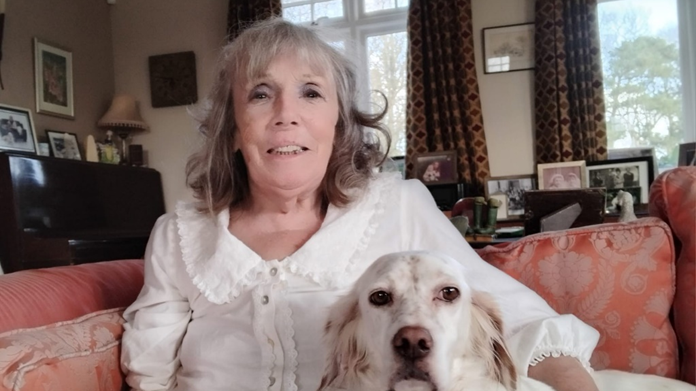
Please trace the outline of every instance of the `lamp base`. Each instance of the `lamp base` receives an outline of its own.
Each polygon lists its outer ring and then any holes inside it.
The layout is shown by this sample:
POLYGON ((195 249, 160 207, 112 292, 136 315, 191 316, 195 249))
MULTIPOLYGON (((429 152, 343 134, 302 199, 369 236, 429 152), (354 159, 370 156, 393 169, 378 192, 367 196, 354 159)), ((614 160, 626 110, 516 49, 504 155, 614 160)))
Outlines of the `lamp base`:
POLYGON ((117 135, 121 140, 121 158, 119 164, 122 165, 129 165, 129 160, 127 143, 127 139, 129 135, 129 132, 117 131, 117 135))

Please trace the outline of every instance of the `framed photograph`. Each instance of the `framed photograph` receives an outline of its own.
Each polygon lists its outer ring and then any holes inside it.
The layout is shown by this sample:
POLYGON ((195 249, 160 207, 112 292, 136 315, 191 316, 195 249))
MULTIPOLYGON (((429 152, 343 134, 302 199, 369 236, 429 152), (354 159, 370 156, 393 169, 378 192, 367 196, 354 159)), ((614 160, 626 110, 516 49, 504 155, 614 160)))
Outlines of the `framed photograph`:
POLYGON ((696 142, 692 142, 688 143, 680 144, 678 160, 678 166, 696 166, 696 142))
POLYGON ((5 150, 37 153, 37 142, 31 113, 28 109, 4 105, 0 105, 0 150, 5 150))
POLYGON ((74 119, 73 90, 72 53, 66 50, 47 43, 34 38, 34 62, 36 97, 36 109, 38 113, 53 115, 65 118, 74 119))
POLYGON ((527 70, 534 69, 534 23, 519 24, 487 28, 482 29, 484 69, 485 74, 527 70))
POLYGON ((636 147, 632 148, 627 148, 609 149, 607 159, 610 160, 640 157, 648 156, 652 157, 653 161, 653 166, 656 170, 658 167, 658 162, 653 147, 636 147))
POLYGON ((456 183, 458 179, 456 164, 457 157, 455 151, 444 151, 440 152, 436 152, 420 154, 415 157, 415 169, 416 177, 427 185, 456 183))
POLYGON ((485 180, 485 188, 484 188, 486 199, 494 195, 503 194, 507 195, 507 218, 512 218, 524 215, 524 192, 536 189, 536 177, 532 174, 528 175, 524 175, 501 177, 490 177, 485 180))
POLYGON ((586 168, 590 186, 593 187, 603 187, 607 189, 608 199, 619 190, 627 191, 634 195, 634 204, 647 203, 649 192, 649 188, 654 178, 654 162, 651 156, 588 162, 586 168), (636 188, 641 188, 639 193, 636 188), (635 197, 638 193, 640 197, 635 197))
POLYGON ((584 160, 579 161, 539 164, 537 165, 538 177, 538 186, 540 190, 573 189, 587 188, 586 165, 584 160))
POLYGON ((54 157, 76 160, 82 160, 82 158, 79 149, 77 136, 73 133, 63 132, 52 130, 46 130, 46 134, 49 141, 50 148, 54 157))

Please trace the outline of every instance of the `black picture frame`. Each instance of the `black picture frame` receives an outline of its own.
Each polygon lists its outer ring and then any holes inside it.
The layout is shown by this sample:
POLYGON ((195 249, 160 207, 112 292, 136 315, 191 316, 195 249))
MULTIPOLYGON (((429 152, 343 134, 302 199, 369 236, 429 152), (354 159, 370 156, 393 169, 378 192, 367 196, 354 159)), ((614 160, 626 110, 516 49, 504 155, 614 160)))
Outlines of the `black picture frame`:
POLYGON ((414 169, 416 178, 422 181, 425 185, 447 184, 458 183, 457 160, 457 152, 454 150, 433 152, 419 154, 414 157, 414 169))
POLYGON ((679 149, 678 162, 678 166, 696 166, 696 142, 691 142, 685 143, 680 144, 679 149))
POLYGON ((587 172, 586 175, 589 187, 605 187, 610 194, 612 190, 619 190, 625 188, 632 193, 632 188, 641 187, 640 203, 644 204, 648 202, 650 186, 655 178, 655 173, 654 160, 652 156, 643 156, 638 157, 619 159, 614 159, 599 161, 586 161, 586 168, 587 172), (610 170, 619 169, 619 173, 620 177, 615 177, 613 185, 607 176, 610 170), (638 172, 634 172, 637 166, 638 172), (625 183, 628 181, 632 183, 625 183))
POLYGON ((30 109, 0 104, 0 150, 24 152, 33 154, 37 154, 38 145, 36 137, 35 129, 30 109))
POLYGON ((501 26, 490 27, 482 29, 482 38, 483 64, 484 74, 491 74, 530 70, 534 70, 534 45, 535 23, 531 22, 501 26))
POLYGON ((75 133, 65 132, 47 129, 45 132, 48 140, 52 156, 58 158, 77 160, 83 160, 79 147, 78 137, 75 133))

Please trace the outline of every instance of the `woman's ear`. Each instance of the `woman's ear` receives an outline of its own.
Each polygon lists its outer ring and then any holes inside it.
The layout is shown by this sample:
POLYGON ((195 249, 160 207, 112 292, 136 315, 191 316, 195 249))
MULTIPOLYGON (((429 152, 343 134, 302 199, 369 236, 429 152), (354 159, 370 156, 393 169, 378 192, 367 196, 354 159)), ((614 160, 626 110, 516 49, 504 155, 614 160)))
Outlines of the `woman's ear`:
POLYGON ((348 386, 353 381, 357 380, 358 376, 368 370, 369 362, 367 350, 364 343, 359 336, 359 324, 361 319, 356 292, 352 291, 347 295, 343 297, 332 307, 327 321, 325 325, 325 333, 324 337, 328 355, 320 386, 318 391, 348 386))
POLYGON ((490 294, 476 291, 472 291, 472 312, 471 335, 474 352, 484 360, 491 376, 504 386, 506 390, 515 390, 517 382, 517 372, 504 341, 502 319, 499 308, 490 294))

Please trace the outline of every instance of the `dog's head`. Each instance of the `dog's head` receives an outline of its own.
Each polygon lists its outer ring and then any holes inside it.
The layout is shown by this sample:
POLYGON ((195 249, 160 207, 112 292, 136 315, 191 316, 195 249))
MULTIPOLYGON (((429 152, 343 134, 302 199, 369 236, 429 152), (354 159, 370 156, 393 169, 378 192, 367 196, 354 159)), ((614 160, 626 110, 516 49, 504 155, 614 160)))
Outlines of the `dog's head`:
POLYGON ((500 383, 508 389, 514 389, 516 376, 515 369, 503 342, 501 319, 495 304, 488 294, 472 291, 466 283, 462 266, 450 257, 424 252, 407 252, 386 255, 374 262, 357 281, 351 292, 332 306, 325 329, 329 355, 320 390, 336 389, 384 391, 406 389, 412 390, 445 391, 471 378, 484 378, 500 383))

